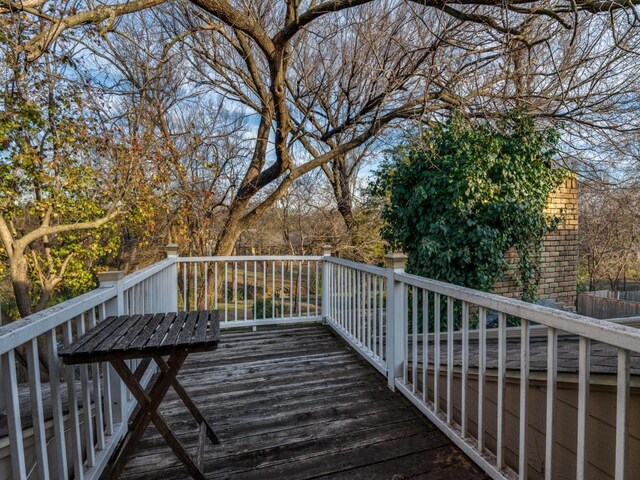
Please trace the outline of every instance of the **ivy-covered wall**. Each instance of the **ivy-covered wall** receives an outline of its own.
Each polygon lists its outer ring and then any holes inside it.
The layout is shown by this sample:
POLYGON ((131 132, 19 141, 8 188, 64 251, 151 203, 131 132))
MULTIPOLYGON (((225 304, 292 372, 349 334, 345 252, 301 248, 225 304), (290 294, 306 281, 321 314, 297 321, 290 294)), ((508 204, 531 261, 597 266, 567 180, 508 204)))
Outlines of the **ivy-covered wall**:
MULTIPOLYGON (((560 215, 562 219, 558 229, 545 235, 542 256, 542 270, 538 293, 540 299, 550 299, 566 307, 575 307, 576 295, 578 248, 578 216, 577 179, 571 174, 558 189, 550 195, 545 212, 551 215, 560 215)), ((523 293, 512 273, 507 271, 502 280, 495 283, 493 292, 507 297, 520 298, 523 293)), ((510 251, 506 254, 510 262, 514 264, 515 252, 510 251)))

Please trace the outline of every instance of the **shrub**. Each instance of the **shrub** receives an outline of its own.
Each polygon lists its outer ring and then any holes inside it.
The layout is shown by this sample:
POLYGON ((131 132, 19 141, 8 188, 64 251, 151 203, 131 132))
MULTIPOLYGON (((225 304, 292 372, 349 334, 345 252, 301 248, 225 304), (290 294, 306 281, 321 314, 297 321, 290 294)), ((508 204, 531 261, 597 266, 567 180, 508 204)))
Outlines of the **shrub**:
POLYGON ((566 170, 551 168, 552 157, 556 154, 558 137, 553 129, 536 129, 532 119, 517 111, 507 115, 494 124, 487 122, 477 126, 455 114, 447 124, 426 129, 407 138, 403 145, 393 151, 379 170, 372 192, 383 199, 384 238, 392 248, 405 251, 409 256, 407 267, 409 272, 464 286, 489 291, 508 265, 504 255, 512 246, 517 252, 516 268, 525 300, 535 301, 540 271, 540 254, 544 233, 556 229, 560 218, 545 216, 544 209, 549 194, 558 187, 566 175, 566 170))

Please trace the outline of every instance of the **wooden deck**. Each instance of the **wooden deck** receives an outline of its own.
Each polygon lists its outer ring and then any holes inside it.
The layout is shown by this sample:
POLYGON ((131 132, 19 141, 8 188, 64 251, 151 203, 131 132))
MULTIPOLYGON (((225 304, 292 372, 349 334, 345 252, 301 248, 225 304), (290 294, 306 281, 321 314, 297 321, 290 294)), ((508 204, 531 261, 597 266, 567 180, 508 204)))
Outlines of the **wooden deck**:
MULTIPOLYGON (((403 397, 388 390, 385 379, 324 326, 307 326, 263 330, 256 332, 223 332, 218 351, 191 355, 178 377, 221 438, 221 445, 207 445, 205 469, 208 479, 298 479, 452 479, 459 480, 488 478, 434 426, 430 423, 403 397)), ((190 479, 189 475, 154 428, 150 426, 136 452, 129 460, 121 479, 190 479)), ((198 440, 197 426, 174 393, 170 392, 161 410, 188 449, 195 448, 198 440)))

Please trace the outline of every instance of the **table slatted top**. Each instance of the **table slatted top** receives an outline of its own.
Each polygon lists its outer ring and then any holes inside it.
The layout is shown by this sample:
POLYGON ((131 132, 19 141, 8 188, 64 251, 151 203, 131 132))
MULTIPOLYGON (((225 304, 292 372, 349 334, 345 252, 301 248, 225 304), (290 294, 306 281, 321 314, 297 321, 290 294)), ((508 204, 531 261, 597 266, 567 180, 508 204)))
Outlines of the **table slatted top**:
POLYGON ((108 317, 81 337, 58 351, 65 364, 89 363, 99 361, 106 361, 112 358, 126 359, 147 357, 155 355, 168 355, 176 351, 186 351, 191 352, 213 350, 217 347, 220 337, 220 327, 218 311, 196 311, 173 313, 164 313, 140 315, 129 315, 108 317))

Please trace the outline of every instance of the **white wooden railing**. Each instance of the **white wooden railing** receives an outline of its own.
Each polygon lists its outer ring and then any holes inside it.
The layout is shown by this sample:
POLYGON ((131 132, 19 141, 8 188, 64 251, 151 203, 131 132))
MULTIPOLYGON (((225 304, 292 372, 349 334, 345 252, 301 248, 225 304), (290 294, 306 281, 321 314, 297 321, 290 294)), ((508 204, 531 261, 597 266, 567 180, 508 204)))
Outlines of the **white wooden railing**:
MULTIPOLYGON (((638 478, 640 463, 637 433, 632 437, 629 430, 631 386, 639 384, 631 374, 631 354, 640 353, 640 331, 630 326, 599 320, 428 279, 404 273, 404 255, 387 256, 387 269, 329 258, 330 296, 326 321, 386 376, 390 386, 403 394, 493 478, 527 478, 530 474, 550 480, 556 478, 638 478), (615 389, 613 441, 607 444, 601 427, 597 432, 593 425, 602 419, 590 419, 590 390, 596 381, 591 374, 592 348, 597 344, 599 356, 604 352, 615 360, 614 382, 600 379, 600 383, 615 389), (568 401, 558 395, 558 338, 576 343, 575 362, 577 390, 576 419, 558 418, 557 409, 568 401), (532 390, 530 364, 532 330, 537 338, 547 338, 542 352, 546 358, 546 373, 536 372, 536 388, 543 391, 542 419, 532 414, 530 400, 532 390), (531 437, 543 430, 543 468, 533 469, 531 437), (370 286, 384 275, 387 280, 382 297, 370 296, 370 286), (382 306, 378 319, 377 333, 373 333, 369 313, 371 305, 382 306), (384 352, 368 348, 368 333, 362 338, 362 331, 374 334, 373 345, 385 344, 384 352), (562 451, 562 462, 573 457, 574 465, 563 465, 556 458, 558 451, 574 448, 575 456, 562 451), (486 322, 488 314, 497 317, 498 328, 487 329, 486 322), (517 355, 508 355, 507 342, 518 341, 517 355), (557 431, 557 424, 575 426, 575 434, 557 431), (573 445, 560 444, 557 438, 573 436, 573 445), (508 413, 507 392, 514 407, 508 413), (629 455, 631 439, 634 443, 634 455, 629 455), (520 325, 506 328, 508 323, 520 325)), ((564 374, 563 383, 571 383, 571 375, 564 374)), ((535 405, 536 414, 540 415, 541 405, 535 405)))
POLYGON ((599 447, 598 454, 611 456, 615 479, 635 478, 640 457, 630 455, 630 391, 634 381, 630 366, 631 354, 640 352, 640 333, 634 328, 516 301, 404 273, 404 255, 388 255, 386 269, 331 257, 327 248, 322 256, 238 257, 178 257, 175 246, 169 247, 167 259, 129 276, 113 273, 102 276, 100 288, 0 329, 0 368, 8 427, 8 438, 0 440, 0 474, 2 478, 2 449, 8 450, 12 478, 98 478, 126 429, 126 419, 136 404, 108 366, 62 367, 57 360, 57 350, 109 315, 200 309, 221 309, 223 328, 324 321, 387 378, 389 387, 404 395, 493 478, 526 478, 532 472, 531 443, 533 433, 544 433, 542 477, 552 479, 560 467, 558 437, 567 433, 558 430, 559 378, 558 339, 574 338, 579 347, 576 355, 577 389, 573 467, 569 469, 576 478, 588 478, 590 450, 596 434, 589 419, 589 397, 595 379, 590 373, 592 345, 608 344, 615 354, 615 441, 599 447), (546 372, 531 374, 530 365, 532 338, 545 340, 546 372), (50 368, 48 381, 40 379, 39 355, 46 350, 50 368), (533 414, 530 399, 534 383, 545 398, 533 414), (23 429, 20 412, 30 408, 33 428, 23 429), (498 328, 487 329, 486 320, 489 315, 497 317, 498 328), (50 415, 46 415, 43 399, 51 399, 50 415), (63 407, 63 388, 68 392, 69 408, 63 407), (24 384, 19 384, 19 372, 27 371, 24 384), (24 358, 28 368, 18 367, 18 357, 24 358), (512 355, 514 342, 518 342, 516 358, 512 355))
POLYGON ((321 298, 322 256, 232 256, 228 257, 178 257, 179 308, 183 310, 206 309, 216 309, 221 311, 221 328, 239 327, 307 322, 317 322, 321 320, 321 298))
MULTIPOLYGON (((173 256, 126 277, 120 272, 108 272, 100 276, 100 288, 0 328, 0 366, 3 404, 0 412, 6 415, 7 436, 0 439, 0 478, 75 479, 98 478, 127 429, 127 421, 136 404, 116 374, 105 364, 65 366, 58 361, 57 350, 83 335, 85 331, 110 315, 150 313, 177 310, 175 291, 176 258, 173 256), (23 428, 23 418, 31 418, 31 427, 23 428), (45 361, 47 368, 43 369, 41 360, 45 361)), ((147 382, 153 372, 149 370, 143 382, 147 382)))
POLYGON ((387 327, 386 309, 387 287, 387 269, 365 265, 350 261, 327 256, 325 264, 326 285, 328 290, 327 303, 324 315, 326 322, 376 368, 387 376, 387 352, 385 342, 387 327))

